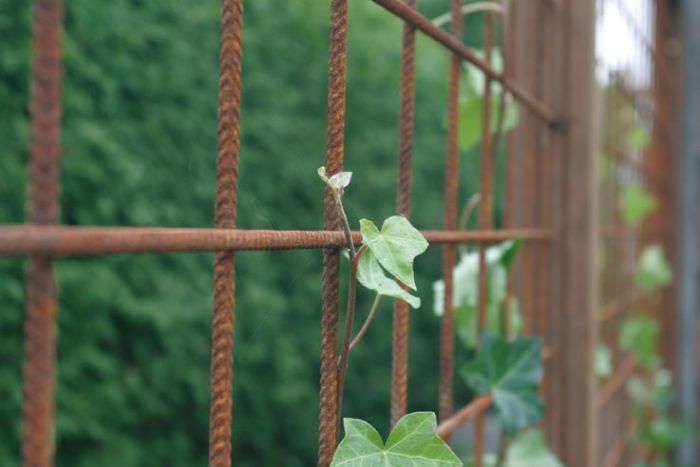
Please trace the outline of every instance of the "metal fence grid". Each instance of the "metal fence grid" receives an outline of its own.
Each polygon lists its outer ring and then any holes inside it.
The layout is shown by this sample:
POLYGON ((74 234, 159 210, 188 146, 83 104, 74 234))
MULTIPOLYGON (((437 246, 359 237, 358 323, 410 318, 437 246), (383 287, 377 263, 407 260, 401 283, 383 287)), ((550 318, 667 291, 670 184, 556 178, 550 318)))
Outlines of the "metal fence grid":
POLYGON ((674 365, 674 292, 672 288, 657 292, 651 298, 636 285, 634 275, 640 253, 645 246, 656 244, 663 246, 667 257, 673 264, 677 253, 675 249, 677 196, 675 177, 678 151, 677 132, 678 118, 672 109, 678 101, 679 82, 674 58, 679 44, 673 35, 672 10, 668 2, 653 0, 630 2, 622 0, 598 0, 599 25, 614 23, 621 27, 616 31, 617 39, 628 47, 625 54, 605 54, 606 30, 599 26, 600 44, 598 48, 597 75, 602 88, 601 109, 600 163, 606 171, 599 176, 600 204, 600 306, 598 312, 600 342, 613 350, 614 371, 610 378, 600 384, 596 404, 599 413, 598 464, 607 467, 629 465, 640 456, 650 459, 651 452, 638 452, 631 441, 635 428, 624 384, 638 371, 638 361, 618 347, 617 337, 620 324, 624 318, 641 311, 655 317, 661 330, 660 349, 665 361, 674 365), (658 200, 659 208, 637 227, 627 225, 620 215, 619 201, 623 185, 631 183, 641 186, 658 200), (648 146, 634 147, 625 139, 631 122, 645 129, 651 137, 648 146))
MULTIPOLYGON (((610 384, 596 394, 592 361, 597 327, 605 337, 605 324, 626 311, 636 298, 621 267, 602 274, 616 277, 601 284, 603 306, 596 315, 595 251, 598 232, 602 242, 636 250, 646 236, 671 224, 660 216, 641 232, 624 229, 607 213, 616 187, 595 186, 594 55, 595 5, 590 2, 543 0, 511 3, 506 14, 493 11, 485 14, 484 58, 462 43, 461 21, 451 21, 449 31, 435 25, 417 10, 416 0, 372 0, 380 7, 404 21, 401 87, 396 213, 411 217, 415 34, 420 31, 451 51, 447 109, 448 121, 444 192, 444 229, 423 231, 431 245, 442 245, 446 303, 440 334, 439 433, 445 438, 469 420, 474 420, 476 465, 480 465, 484 444, 484 416, 491 399, 482 397, 461 408, 454 409, 454 323, 451 296, 456 244, 478 243, 480 260, 479 289, 486 290, 485 247, 490 243, 520 237, 527 242, 507 288, 521 298, 526 331, 543 336, 546 346, 546 379, 543 389, 548 406, 547 425, 551 444, 568 466, 593 465, 596 454, 596 407, 600 408, 601 422, 608 427, 606 409, 613 404, 629 365, 622 364, 610 384), (495 166, 500 135, 483 130, 481 151, 479 223, 477 231, 457 230, 459 149, 457 140, 460 69, 465 61, 480 69, 486 78, 486 103, 493 82, 499 83, 521 105, 521 124, 507 138, 504 229, 495 229, 493 207, 495 166), (500 40, 506 65, 501 73, 491 63, 492 48, 500 40), (602 200, 600 233, 595 229, 598 191, 602 200)), ((215 251, 209 464, 213 466, 230 466, 234 342, 235 251, 320 248, 324 249, 321 324, 319 466, 329 466, 338 440, 338 405, 339 247, 346 245, 330 192, 326 193, 323 231, 279 231, 238 229, 236 223, 243 21, 243 0, 223 0, 221 39, 216 211, 216 229, 57 226, 60 141, 63 10, 62 0, 36 0, 32 80, 29 225, 0 227, 0 255, 28 257, 25 334, 23 463, 28 466, 52 466, 57 304, 52 267, 53 257, 152 252, 215 251)), ((667 206, 673 203, 664 154, 673 153, 673 139, 659 122, 667 121, 670 85, 657 85, 652 93, 626 97, 654 129, 654 144, 646 158, 611 149, 618 165, 634 167, 634 172, 667 206), (663 185, 653 185, 654 178, 663 179, 663 185)), ((348 0, 331 0, 327 151, 326 168, 330 174, 343 170, 348 0)), ((391 425, 406 413, 408 372, 409 314, 404 302, 395 302, 392 354, 391 425)), ((637 56, 656 81, 667 66, 658 62, 658 45, 652 37, 639 38, 637 56)), ((462 17, 462 1, 450 0, 452 18, 462 17)), ((486 304, 483 298, 478 304, 479 327, 484 326, 486 304)), ((663 2, 659 1, 655 21, 664 28, 663 2)), ((602 454, 617 449, 601 438, 602 454)), ((491 122, 491 107, 484 105, 483 121, 491 122)), ((359 232, 352 239, 359 244, 359 232)))

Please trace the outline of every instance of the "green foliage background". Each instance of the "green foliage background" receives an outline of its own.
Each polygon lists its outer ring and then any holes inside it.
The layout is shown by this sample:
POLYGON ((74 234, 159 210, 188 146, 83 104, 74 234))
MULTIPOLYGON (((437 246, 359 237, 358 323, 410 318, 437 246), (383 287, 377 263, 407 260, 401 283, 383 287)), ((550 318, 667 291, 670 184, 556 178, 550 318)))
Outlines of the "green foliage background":
MULTIPOLYGON (((215 185, 216 119, 220 3, 216 0, 69 0, 66 19, 61 220, 65 225, 212 226, 215 185)), ((211 254, 178 254, 59 260, 56 267, 60 302, 56 441, 58 466, 205 466, 207 453, 209 352, 213 259, 211 254)), ((315 171, 325 160, 326 100, 329 2, 257 0, 246 2, 245 20, 239 216, 241 228, 316 229, 322 225, 322 186, 315 171)), ((316 449, 321 257, 319 251, 241 253, 238 257, 234 417, 234 458, 237 466, 285 465, 291 467, 315 464, 316 449)), ((350 2, 346 167, 355 173, 345 201, 352 221, 362 216, 379 221, 393 213, 398 127, 401 22, 370 2, 350 2)), ((31 1, 0 0, 0 223, 23 223, 26 197, 31 1)), ((447 53, 421 36, 418 43, 414 188, 414 224, 421 228, 441 228, 442 221, 447 53)), ((23 302, 23 264, 20 260, 0 259, 0 465, 18 465, 21 428, 21 378, 23 302)), ((386 434, 388 418, 391 308, 387 299, 373 328, 350 360, 345 413, 367 420, 386 434)), ((435 410, 437 395, 438 323, 428 305, 412 313, 410 410, 435 410)), ((434 248, 417 260, 417 283, 424 304, 431 304, 430 285, 440 274, 440 250, 434 248)), ((477 190, 477 154, 469 153, 461 161, 461 200, 477 190)), ((424 14, 435 16, 449 9, 447 0, 427 4, 424 14)), ((370 293, 360 292, 360 319, 369 307, 370 293)), ((475 18, 468 40, 477 47, 480 30, 475 18)))

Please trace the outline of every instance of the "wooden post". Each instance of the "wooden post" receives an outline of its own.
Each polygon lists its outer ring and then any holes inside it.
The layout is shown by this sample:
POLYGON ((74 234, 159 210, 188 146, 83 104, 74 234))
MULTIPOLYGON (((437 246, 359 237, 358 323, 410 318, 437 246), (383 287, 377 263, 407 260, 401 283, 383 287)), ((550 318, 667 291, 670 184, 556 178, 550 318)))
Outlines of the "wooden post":
POLYGON ((597 306, 597 284, 596 269, 597 247, 597 186, 596 167, 597 155, 595 57, 595 1, 569 1, 562 4, 563 44, 561 49, 563 70, 561 94, 563 126, 558 154, 561 164, 559 184, 551 195, 558 197, 556 205, 558 209, 554 248, 555 265, 559 286, 555 293, 553 331, 560 336, 556 340, 550 382, 557 390, 559 399, 556 404, 563 412, 560 417, 560 434, 555 441, 554 449, 567 467, 591 467, 596 465, 596 438, 597 430, 595 400, 596 388, 594 365, 594 356, 597 333, 595 314, 597 306))

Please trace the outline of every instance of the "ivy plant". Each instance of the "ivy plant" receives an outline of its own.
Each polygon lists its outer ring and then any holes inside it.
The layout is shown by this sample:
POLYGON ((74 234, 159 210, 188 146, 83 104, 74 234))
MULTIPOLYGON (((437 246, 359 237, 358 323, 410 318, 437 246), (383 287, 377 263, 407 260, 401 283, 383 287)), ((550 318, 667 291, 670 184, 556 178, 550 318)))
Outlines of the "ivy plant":
MULTIPOLYGON (((460 94, 459 111, 460 128, 458 134, 458 145, 461 150, 470 150, 480 142, 482 135, 484 97, 483 94, 485 83, 483 72, 476 67, 469 63, 465 63, 465 73, 463 73, 462 86, 463 90, 460 94)), ((491 133, 498 131, 499 125, 498 119, 502 119, 500 131, 507 132, 516 127, 519 120, 518 102, 506 96, 500 96, 504 89, 500 89, 500 93, 492 91, 490 104, 492 108, 498 108, 501 99, 504 107, 497 112, 490 112, 491 119, 490 124, 491 133), (499 112, 504 112, 500 116, 499 112)), ((503 58, 499 48, 495 47, 491 53, 492 66, 497 70, 503 69, 503 58)), ((475 50, 478 56, 483 57, 483 51, 475 50)), ((491 83, 495 87, 500 87, 500 83, 491 83)))
MULTIPOLYGON (((510 311, 510 326, 511 333, 516 334, 522 329, 522 319, 518 301, 516 297, 508 297, 506 293, 507 278, 511 265, 522 245, 523 240, 513 240, 490 246, 486 251, 486 259, 488 276, 486 318, 486 329, 493 333, 501 333, 503 328, 502 316, 504 307, 508 304, 510 311)), ((463 253, 453 272, 453 294, 454 316, 457 336, 467 350, 473 350, 477 344, 479 251, 463 253)), ((437 316, 441 316, 444 312, 444 281, 441 279, 433 283, 434 301, 434 311, 437 316)))
POLYGON ((544 403, 539 393, 539 388, 543 373, 542 356, 542 343, 540 338, 532 337, 518 337, 510 341, 488 331, 484 331, 478 352, 475 358, 461 369, 461 374, 468 386, 478 394, 491 394, 499 424, 505 435, 512 436, 522 429, 540 421, 544 413, 544 403))
MULTIPOLYGON (((318 169, 318 175, 329 188, 335 202, 347 244, 347 255, 351 264, 348 291, 346 319, 342 348, 338 363, 338 412, 342 412, 343 389, 349 354, 367 331, 378 308, 380 297, 386 296, 402 300, 417 309, 420 305, 420 299, 407 290, 416 290, 413 266, 414 259, 428 248, 428 243, 419 231, 413 227, 407 219, 401 216, 391 216, 384 221, 381 228, 367 218, 359 220, 362 243, 360 248, 356 249, 342 200, 345 189, 349 186, 352 176, 351 172, 342 172, 328 176, 324 166, 318 169), (355 310, 356 282, 377 294, 365 322, 354 339, 350 340, 355 310)), ((407 415, 399 421, 385 444, 375 429, 365 421, 349 418, 344 419, 345 437, 339 445, 332 461, 332 466, 364 466, 371 465, 394 466, 436 467, 462 466, 461 462, 436 432, 437 427, 435 413, 419 412, 407 415)))
POLYGON ((636 427, 633 441, 649 450, 652 454, 653 459, 652 463, 639 462, 635 465, 654 467, 671 467, 671 454, 673 449, 678 442, 694 435, 694 431, 692 426, 673 413, 673 384, 671 372, 666 369, 660 368, 643 377, 635 376, 628 381, 626 387, 632 406, 632 412, 636 427))
MULTIPOLYGON (((561 462, 549 448, 546 443, 544 432, 542 430, 533 428, 520 432, 513 438, 500 458, 499 463, 499 455, 495 453, 488 453, 484 455, 482 463, 483 467, 565 467, 561 462)), ((467 467, 473 467, 475 464, 473 457, 466 463, 467 467)))
POLYGON ((620 213, 624 221, 629 224, 637 224, 644 220, 647 216, 657 209, 658 205, 657 199, 640 185, 636 183, 629 183, 622 186, 619 198, 620 213))
POLYGON ((666 286, 670 284, 673 278, 673 273, 665 257, 663 247, 659 245, 648 245, 642 250, 635 274, 635 281, 642 290, 649 293, 666 286))
POLYGON ((658 366, 659 362, 659 358, 657 352, 658 325, 654 319, 646 315, 639 315, 627 319, 620 325, 619 342, 621 348, 632 353, 640 365, 647 369, 652 369, 658 366))
POLYGON ((632 149, 639 150, 643 150, 647 149, 651 141, 651 138, 648 131, 646 129, 641 123, 635 122, 629 129, 626 137, 628 146, 632 149))
POLYGON ((596 376, 601 379, 605 379, 611 376, 613 368, 612 361, 612 355, 610 349, 604 345, 600 344, 596 347, 595 364, 595 368, 596 376))
POLYGON ((377 431, 367 422, 360 420, 348 418, 344 420, 345 436, 338 447, 330 467, 364 467, 371 466, 402 467, 406 466, 423 467, 440 467, 459 466, 463 464, 450 448, 436 433, 437 426, 435 414, 431 412, 416 412, 405 416, 396 424, 385 444, 377 431))

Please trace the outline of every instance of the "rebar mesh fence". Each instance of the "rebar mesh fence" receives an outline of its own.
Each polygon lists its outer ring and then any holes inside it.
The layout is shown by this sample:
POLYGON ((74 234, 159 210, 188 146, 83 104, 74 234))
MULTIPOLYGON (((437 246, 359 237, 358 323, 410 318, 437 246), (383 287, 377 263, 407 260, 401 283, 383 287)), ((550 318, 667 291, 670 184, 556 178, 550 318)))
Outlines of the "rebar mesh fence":
MULTIPOLYGON (((596 329, 605 341, 608 325, 640 299, 629 281, 629 258, 649 241, 662 241, 670 248, 672 213, 664 208, 638 230, 623 225, 614 210, 620 184, 627 179, 640 182, 656 195, 663 207, 673 207, 674 194, 668 166, 675 151, 670 106, 673 101, 673 74, 658 30, 671 27, 664 2, 646 3, 629 18, 635 45, 632 74, 618 77, 616 69, 597 62, 608 86, 603 100, 606 118, 614 119, 616 109, 631 107, 635 119, 651 130, 651 146, 645 151, 629 151, 604 130, 600 138, 616 174, 610 179, 595 178, 594 45, 595 5, 554 0, 515 1, 481 13, 485 25, 482 55, 462 42, 462 1, 451 0, 449 28, 440 27, 421 13, 416 0, 373 0, 376 5, 404 21, 401 66, 396 212, 410 218, 412 194, 435 187, 412 186, 413 99, 417 33, 427 35, 450 52, 444 192, 444 223, 442 230, 422 230, 429 243, 442 246, 445 295, 439 354, 438 432, 446 439, 469 420, 475 423, 475 465, 482 465, 485 416, 491 404, 489 397, 477 398, 464 407, 454 407, 454 358, 453 275, 457 245, 472 243, 479 253, 478 329, 484 328, 486 316, 487 245, 509 239, 524 239, 525 245, 508 285, 508 293, 520 297, 525 332, 542 336, 545 342, 546 376, 543 391, 548 404, 549 441, 568 466, 592 465, 602 458, 607 466, 623 463, 627 422, 617 407, 624 405, 620 388, 635 364, 616 352, 621 364, 596 397, 593 367, 596 329), (458 144, 460 81, 466 63, 484 74, 483 102, 498 101, 498 105, 483 105, 479 184, 478 229, 470 231, 458 230, 460 149, 458 144), (601 309, 596 313, 595 261, 597 236, 610 258, 601 274, 601 309), (518 101, 520 124, 505 136, 503 109, 509 99, 518 101), (494 214, 494 197, 504 199, 505 212, 502 219, 494 214), (503 67, 495 65, 495 48, 502 50, 503 67), (604 428, 597 434, 596 411, 604 428), (600 230, 595 216, 600 198, 600 230)), ((216 212, 216 229, 56 226, 60 144, 62 0, 37 0, 35 9, 29 217, 29 225, 0 227, 0 256, 26 256, 29 260, 26 289, 23 464, 45 466, 52 465, 52 445, 57 303, 52 270, 53 257, 153 252, 215 251, 209 465, 230 465, 234 378, 235 252, 240 251, 313 248, 323 249, 320 374, 319 466, 329 465, 338 442, 339 249, 346 244, 330 191, 326 193, 323 231, 247 230, 236 226, 240 117, 243 0, 223 0, 221 39, 216 212)), ((331 174, 344 170, 344 149, 348 0, 331 0, 326 169, 331 174)), ((407 412, 410 318, 406 303, 396 301, 393 315, 391 425, 407 412)))
POLYGON ((674 365, 673 335, 675 326, 673 292, 671 288, 651 293, 643 289, 635 278, 645 248, 659 246, 672 264, 676 255, 675 244, 677 132, 678 119, 673 108, 679 100, 676 56, 679 48, 673 24, 673 10, 669 2, 653 1, 628 2, 623 0, 600 0, 598 4, 598 42, 596 68, 600 91, 600 151, 599 155, 600 225, 600 251, 598 257, 600 292, 598 314, 600 349, 609 349, 612 355, 612 375, 600 376, 596 404, 599 412, 598 463, 604 466, 630 465, 635 461, 652 459, 653 453, 640 448, 635 438, 639 428, 632 414, 632 403, 626 387, 632 376, 640 374, 640 362, 620 345, 620 331, 626 319, 640 315, 654 317, 660 329, 660 354, 668 365, 674 365), (650 195, 658 205, 643 219, 632 219, 625 212, 626 198, 634 191, 650 195))

